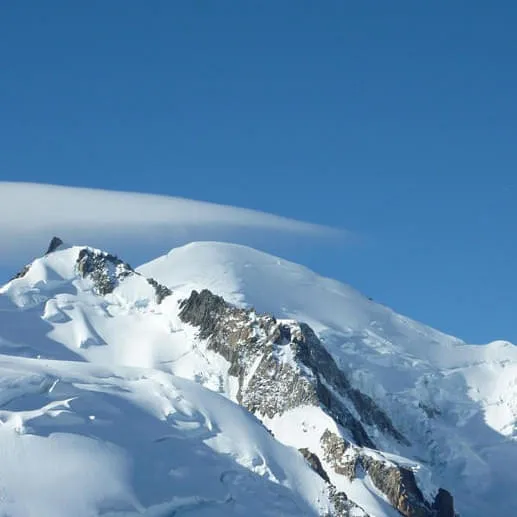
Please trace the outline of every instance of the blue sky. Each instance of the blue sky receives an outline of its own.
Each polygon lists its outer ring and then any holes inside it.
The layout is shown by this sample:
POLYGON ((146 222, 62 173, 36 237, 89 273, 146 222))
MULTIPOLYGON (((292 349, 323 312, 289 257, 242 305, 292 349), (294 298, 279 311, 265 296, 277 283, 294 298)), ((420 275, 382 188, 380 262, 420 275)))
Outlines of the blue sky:
POLYGON ((263 238, 262 247, 346 282, 400 312, 473 342, 501 339, 517 340, 514 310, 517 306, 516 244, 517 86, 517 5, 513 2, 311 2, 303 0, 280 2, 171 2, 165 1, 17 2, 13 0, 2 3, 0 18, 0 180, 32 181, 173 195, 257 209, 297 219, 349 229, 356 237, 335 243, 290 239, 288 246, 263 238))

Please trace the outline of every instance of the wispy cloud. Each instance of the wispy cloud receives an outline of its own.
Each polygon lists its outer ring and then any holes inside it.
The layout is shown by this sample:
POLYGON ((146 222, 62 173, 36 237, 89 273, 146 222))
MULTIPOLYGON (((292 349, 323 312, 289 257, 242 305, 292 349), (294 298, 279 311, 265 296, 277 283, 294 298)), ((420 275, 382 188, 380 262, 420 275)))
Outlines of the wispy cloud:
POLYGON ((0 262, 7 264, 31 254, 38 254, 45 246, 52 235, 58 235, 70 242, 110 248, 121 246, 126 247, 144 244, 165 250, 182 241, 227 238, 235 237, 236 243, 249 232, 277 232, 315 237, 333 237, 343 233, 334 229, 253 210, 174 197, 145 194, 28 183, 0 182, 0 262))

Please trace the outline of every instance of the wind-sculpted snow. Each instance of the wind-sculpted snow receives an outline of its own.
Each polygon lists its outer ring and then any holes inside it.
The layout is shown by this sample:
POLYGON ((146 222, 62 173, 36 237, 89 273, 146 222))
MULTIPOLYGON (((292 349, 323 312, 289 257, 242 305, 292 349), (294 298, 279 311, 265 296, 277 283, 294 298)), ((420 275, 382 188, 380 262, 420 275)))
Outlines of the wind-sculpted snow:
POLYGON ((221 517, 232 515, 248 516, 321 515, 330 508, 326 500, 324 483, 305 463, 298 453, 277 443, 256 419, 230 401, 191 382, 150 370, 97 368, 86 364, 18 359, 0 356, 0 392, 2 403, 0 414, 0 514, 13 516, 66 517, 89 517, 93 515, 150 516, 192 515, 221 517))

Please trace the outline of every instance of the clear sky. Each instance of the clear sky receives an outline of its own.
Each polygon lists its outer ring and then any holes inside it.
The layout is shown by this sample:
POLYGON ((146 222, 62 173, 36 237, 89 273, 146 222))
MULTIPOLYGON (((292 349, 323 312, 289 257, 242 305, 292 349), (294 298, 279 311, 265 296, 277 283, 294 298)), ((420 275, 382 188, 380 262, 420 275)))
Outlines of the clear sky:
POLYGON ((0 5, 0 180, 22 180, 165 194, 259 209, 294 218, 350 230, 356 237, 345 244, 290 246, 282 255, 346 282, 400 312, 475 343, 504 338, 517 342, 516 214, 517 166, 517 4, 512 1, 397 2, 235 1, 25 1, 5 0, 0 5))

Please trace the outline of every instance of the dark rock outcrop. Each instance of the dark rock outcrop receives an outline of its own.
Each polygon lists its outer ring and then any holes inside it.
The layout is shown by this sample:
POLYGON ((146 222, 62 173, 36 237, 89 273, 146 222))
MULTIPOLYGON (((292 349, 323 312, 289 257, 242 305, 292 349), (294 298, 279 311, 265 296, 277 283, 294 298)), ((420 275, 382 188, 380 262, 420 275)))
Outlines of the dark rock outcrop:
POLYGON ((336 489, 335 485, 332 484, 318 456, 306 448, 301 448, 299 450, 313 470, 327 482, 329 490, 329 498, 333 508, 333 512, 326 517, 349 517, 352 515, 361 515, 364 517, 369 517, 366 513, 353 502, 349 500, 345 493, 336 489))
POLYGON ((351 508, 352 508, 356 505, 352 506, 345 493, 341 491, 336 491, 335 487, 331 487, 330 492, 330 499, 334 508, 334 514, 330 517, 349 517, 351 508))
POLYGON ((433 504, 433 508, 436 513, 436 517, 454 517, 456 516, 454 508, 453 497, 446 489, 440 488, 436 496, 433 504))
POLYGON ((46 255, 47 255, 55 251, 61 246, 63 245, 63 241, 58 237, 54 236, 51 240, 49 244, 48 248, 45 254, 46 255))
MULTIPOLYGON (((64 242, 58 237, 54 236, 51 240, 47 249, 44 255, 51 253, 60 247, 64 242)), ((27 274, 31 267, 32 263, 26 265, 17 273, 10 279, 11 281, 19 278, 23 278, 27 274)))
MULTIPOLYGON (((75 264, 77 272, 81 277, 91 279, 93 286, 93 291, 97 294, 103 296, 113 292, 117 285, 127 277, 131 275, 141 276, 139 272, 134 271, 131 266, 114 255, 98 250, 86 247, 80 250, 75 264)), ((157 304, 160 304, 166 297, 171 295, 172 291, 152 278, 147 278, 146 280, 154 289, 157 304)), ((53 237, 44 256, 55 252, 63 245, 63 241, 58 237, 53 237)), ((23 277, 28 273, 33 263, 27 265, 10 280, 14 280, 23 277)))
POLYGON ((134 270, 126 263, 121 260, 117 257, 108 253, 88 248, 84 248, 80 250, 76 263, 76 267, 79 274, 84 278, 88 277, 92 280, 94 293, 104 296, 112 292, 120 281, 129 275, 134 274, 134 270))
MULTIPOLYGON (((134 271, 131 266, 114 255, 104 252, 88 248, 84 248, 80 250, 76 265, 78 273, 84 278, 88 277, 92 280, 94 293, 104 296, 112 292, 120 282, 130 275, 136 275, 141 276, 138 272, 134 271)), ((167 287, 160 284, 155 280, 150 278, 145 279, 154 289, 157 303, 160 304, 164 298, 172 294, 172 291, 167 287)))
POLYGON ((328 517, 349 517, 354 516, 369 517, 365 511, 348 498, 344 492, 337 490, 334 485, 330 485, 329 490, 329 498, 333 508, 333 512, 328 517))
MULTIPOLYGON (((409 443, 405 438, 394 426, 389 418, 375 403, 371 398, 351 386, 343 371, 339 368, 334 360, 310 327, 304 323, 300 323, 301 335, 302 343, 301 350, 303 354, 302 361, 313 370, 320 372, 329 386, 335 391, 340 394, 346 394, 361 417, 362 422, 378 428, 384 433, 390 435, 400 442, 409 445, 409 443)), ((331 398, 332 394, 330 394, 321 395, 331 398)), ((295 337, 295 339, 300 339, 300 337, 295 337)))
POLYGON ((17 273, 11 278, 11 281, 19 278, 23 278, 28 272, 30 270, 31 264, 27 264, 17 273))
POLYGON ((169 297, 172 293, 171 289, 163 285, 158 283, 155 279, 151 278, 146 278, 147 282, 154 288, 156 297, 156 301, 159 305, 168 295, 169 297))
POLYGON ((434 517, 434 511, 425 500, 420 490, 417 485, 414 475, 412 471, 402 467, 393 465, 377 460, 362 454, 359 458, 359 465, 369 476, 375 486, 386 495, 391 504, 405 517, 434 517))
POLYGON ((319 405, 351 434, 357 444, 372 447, 376 446, 364 426, 354 414, 358 414, 364 423, 390 435, 402 443, 407 443, 404 437, 395 429, 388 416, 381 411, 371 398, 352 387, 346 377, 309 326, 295 322, 279 322, 271 315, 256 315, 253 310, 236 308, 208 290, 194 291, 180 305, 180 318, 185 322, 198 327, 200 339, 207 339, 208 348, 217 352, 230 362, 230 374, 239 378, 239 389, 237 400, 249 410, 272 418, 300 405, 319 405), (243 387, 245 377, 248 385, 243 387), (285 360, 288 355, 293 360, 285 360))
POLYGON ((309 449, 305 448, 298 449, 299 450, 313 470, 323 479, 328 483, 330 483, 330 480, 321 463, 321 462, 316 454, 312 453, 309 449))
MULTIPOLYGON (((404 517, 454 517, 452 499, 445 490, 440 491, 434 504, 424 499, 411 470, 364 453, 361 446, 376 448, 368 429, 385 434, 405 445, 410 444, 372 399, 352 386, 344 373, 308 325, 292 321, 278 321, 271 315, 257 315, 253 309, 236 308, 208 290, 192 291, 189 298, 180 303, 180 319, 198 328, 198 336, 207 342, 207 348, 220 354, 230 363, 228 373, 238 378, 237 401, 253 413, 271 418, 302 405, 320 406, 345 432, 351 433, 351 442, 327 429, 320 440, 324 455, 322 459, 335 473, 353 480, 361 470, 370 477, 373 483, 404 517)), ((348 516, 353 505, 342 492, 337 492, 334 486, 329 484, 337 516, 348 516)), ((329 483, 331 478, 318 457, 307 449, 299 449, 314 470, 329 483)))
MULTIPOLYGON (((51 240, 47 249, 44 255, 51 253, 60 247, 64 242, 58 237, 54 236, 51 240)), ((17 273, 9 280, 12 280, 22 278, 27 274, 31 267, 32 263, 26 265, 17 273)))
POLYGON ((199 293, 194 290, 189 298, 181 302, 180 309, 181 307, 180 317, 183 321, 187 322, 194 326, 199 328, 199 338, 206 339, 212 336, 218 328, 219 318, 228 311, 229 307, 225 300, 221 297, 216 295, 205 289, 199 293))
POLYGON ((349 458, 345 454, 351 445, 348 441, 327 429, 320 438, 320 442, 324 452, 324 458, 336 473, 346 476, 349 479, 354 479, 355 475, 355 463, 351 462, 349 458))
POLYGON ((336 434, 326 430, 320 439, 324 453, 324 458, 334 471, 352 480, 362 473, 367 474, 377 488, 383 493, 398 512, 405 517, 455 517, 452 495, 444 489, 439 489, 437 496, 432 504, 425 499, 417 484, 413 471, 408 469, 365 453, 336 434))

